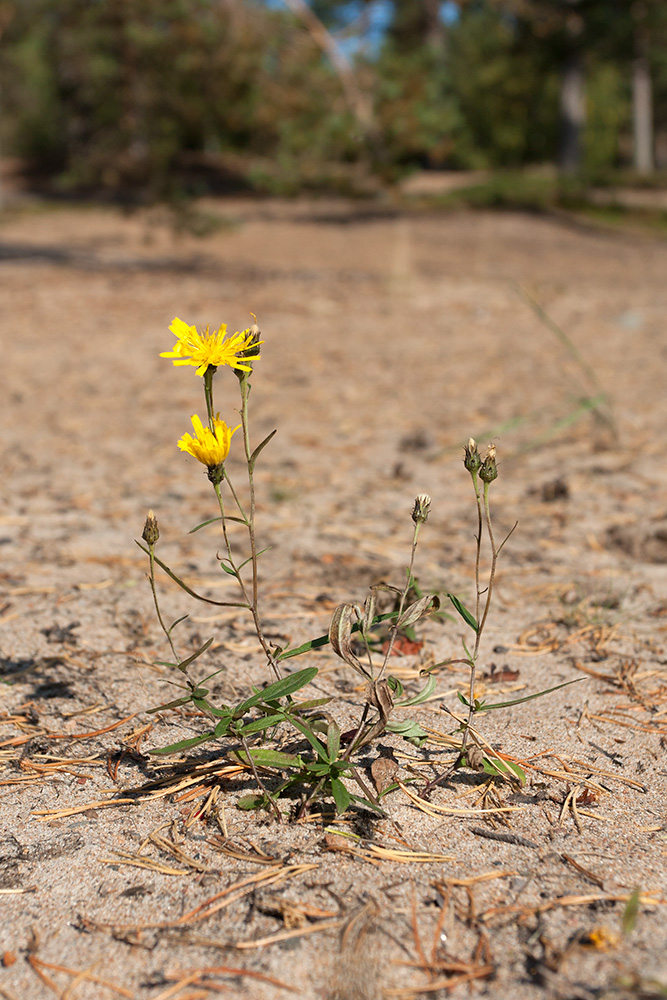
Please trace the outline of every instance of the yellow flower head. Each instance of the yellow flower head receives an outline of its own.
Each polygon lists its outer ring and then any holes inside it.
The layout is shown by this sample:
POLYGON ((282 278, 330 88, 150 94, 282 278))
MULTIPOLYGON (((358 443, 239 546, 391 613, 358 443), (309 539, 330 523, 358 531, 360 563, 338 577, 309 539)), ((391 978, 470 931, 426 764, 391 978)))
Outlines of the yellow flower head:
POLYGON ((260 359, 259 343, 250 329, 226 337, 226 324, 221 325, 217 333, 210 333, 208 324, 205 333, 199 333, 195 326, 189 326, 181 319, 175 318, 169 328, 178 338, 173 350, 161 353, 160 357, 172 359, 174 365, 192 365, 197 367, 197 374, 202 376, 210 365, 215 367, 226 365, 239 370, 249 372, 253 368, 244 362, 260 359), (251 346, 255 350, 251 353, 246 353, 251 346))
POLYGON ((184 434, 178 442, 178 448, 190 454, 210 469, 222 464, 226 459, 230 449, 231 438, 240 425, 232 430, 220 419, 217 413, 213 421, 214 431, 208 426, 204 426, 197 414, 191 417, 195 438, 189 433, 184 434))

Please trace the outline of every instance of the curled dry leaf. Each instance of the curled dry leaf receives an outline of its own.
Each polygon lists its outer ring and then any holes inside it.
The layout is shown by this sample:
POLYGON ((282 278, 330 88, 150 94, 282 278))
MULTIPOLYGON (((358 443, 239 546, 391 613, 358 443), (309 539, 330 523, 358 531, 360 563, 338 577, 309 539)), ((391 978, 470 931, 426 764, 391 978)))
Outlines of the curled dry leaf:
POLYGON ((482 751, 479 747, 473 745, 466 748, 466 758, 467 766, 473 770, 482 772, 484 769, 484 757, 482 751))
POLYGON ((394 781, 399 768, 398 763, 390 757, 386 756, 380 756, 371 764, 371 775, 378 794, 381 795, 394 781))
POLYGON ((368 679, 370 675, 353 652, 351 646, 351 635, 353 619, 357 617, 357 611, 355 605, 347 603, 339 605, 333 614, 329 631, 329 638, 333 651, 348 664, 368 679))
POLYGON ((440 598, 436 595, 429 595, 421 598, 415 602, 402 612, 397 622, 397 628, 405 628, 415 623, 428 613, 437 611, 440 607, 440 598))

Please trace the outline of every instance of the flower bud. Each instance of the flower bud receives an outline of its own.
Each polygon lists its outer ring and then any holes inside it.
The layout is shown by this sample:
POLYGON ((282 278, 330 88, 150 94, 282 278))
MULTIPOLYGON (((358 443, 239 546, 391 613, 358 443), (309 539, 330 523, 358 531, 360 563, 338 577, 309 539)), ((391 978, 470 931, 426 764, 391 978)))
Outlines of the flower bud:
POLYGON ((464 465, 467 471, 468 471, 472 474, 476 473, 482 462, 481 457, 478 450, 476 441, 471 437, 468 443, 464 448, 464 465))
POLYGON ((142 534, 142 537, 149 546, 154 546, 158 539, 160 534, 156 517, 153 511, 149 509, 145 522, 142 534))
POLYGON ((480 469, 479 474, 481 479, 484 483, 489 484, 497 478, 498 472, 496 462, 496 445, 490 444, 483 462, 480 469))
POLYGON ((412 519, 415 524, 420 524, 426 522, 430 509, 431 499, 429 495, 425 494, 419 494, 415 499, 413 509, 411 515, 412 519))

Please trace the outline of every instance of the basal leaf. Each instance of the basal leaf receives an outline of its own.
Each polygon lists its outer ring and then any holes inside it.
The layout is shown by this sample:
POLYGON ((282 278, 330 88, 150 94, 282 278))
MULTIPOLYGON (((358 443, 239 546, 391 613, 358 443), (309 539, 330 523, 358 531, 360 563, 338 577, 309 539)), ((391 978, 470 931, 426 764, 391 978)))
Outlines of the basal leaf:
POLYGON ((336 813, 339 815, 344 813, 349 807, 351 803, 351 795, 342 781, 338 778, 331 778, 331 787, 332 793, 336 807, 336 813))

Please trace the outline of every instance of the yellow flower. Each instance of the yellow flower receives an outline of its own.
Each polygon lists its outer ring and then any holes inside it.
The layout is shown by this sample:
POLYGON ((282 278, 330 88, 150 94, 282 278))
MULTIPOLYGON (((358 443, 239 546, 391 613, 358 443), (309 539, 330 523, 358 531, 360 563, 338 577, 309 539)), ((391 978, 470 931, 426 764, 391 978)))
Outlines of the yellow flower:
POLYGON ((220 419, 219 412, 213 420, 214 430, 203 425, 198 415, 192 415, 191 420, 195 434, 195 438, 189 433, 184 434, 178 442, 178 448, 190 454, 210 469, 222 464, 226 459, 230 449, 231 438, 240 425, 232 430, 220 419))
POLYGON ((227 365, 235 369, 250 372, 252 367, 242 362, 260 359, 259 346, 251 329, 226 337, 226 324, 221 325, 217 333, 210 333, 208 324, 205 333, 200 334, 194 326, 189 326, 181 319, 175 318, 169 328, 178 339, 172 351, 160 353, 160 357, 171 358, 175 365, 192 365, 197 367, 197 374, 202 376, 208 367, 227 365), (251 347, 255 350, 252 354, 245 353, 251 347), (243 358, 238 356, 243 352, 243 358))

